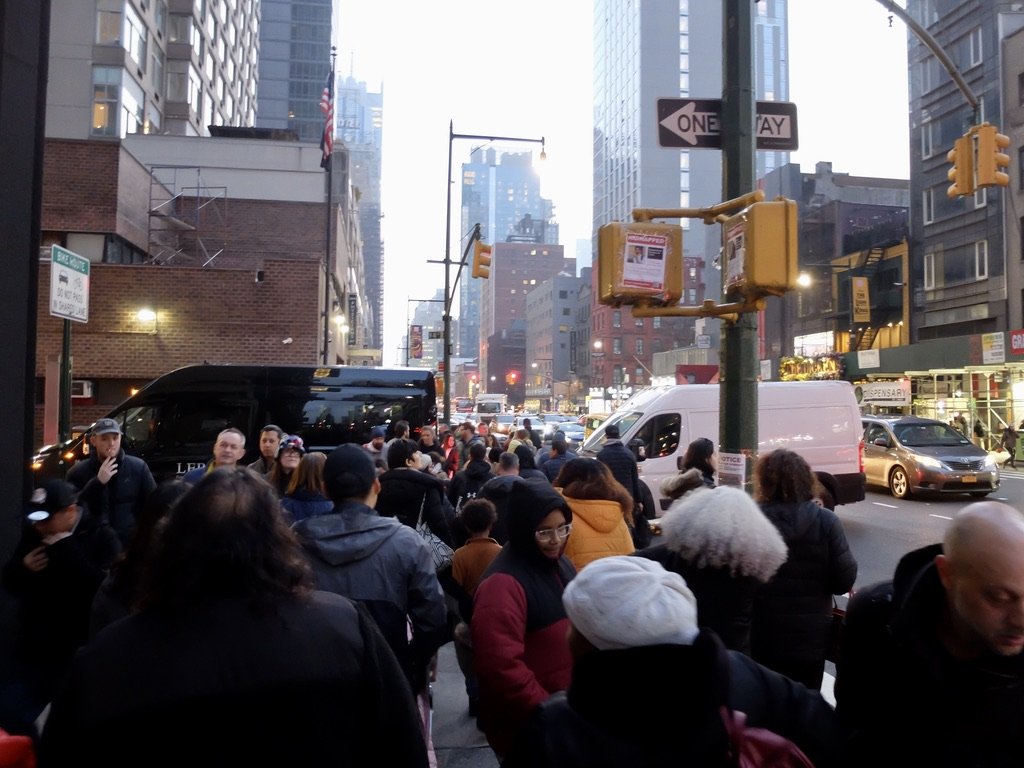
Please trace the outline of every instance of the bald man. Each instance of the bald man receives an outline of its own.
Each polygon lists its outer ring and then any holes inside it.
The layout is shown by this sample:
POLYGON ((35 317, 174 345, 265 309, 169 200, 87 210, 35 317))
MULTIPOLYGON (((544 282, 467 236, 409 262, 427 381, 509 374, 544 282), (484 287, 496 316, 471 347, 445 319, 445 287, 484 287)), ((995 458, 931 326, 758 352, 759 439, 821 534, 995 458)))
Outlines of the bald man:
POLYGON ((953 766, 1024 766, 1024 513, 1002 502, 986 501, 968 504, 951 520, 942 543, 911 552, 900 560, 893 581, 860 590, 850 602, 845 639, 836 682, 837 712, 851 734, 850 764, 953 766))

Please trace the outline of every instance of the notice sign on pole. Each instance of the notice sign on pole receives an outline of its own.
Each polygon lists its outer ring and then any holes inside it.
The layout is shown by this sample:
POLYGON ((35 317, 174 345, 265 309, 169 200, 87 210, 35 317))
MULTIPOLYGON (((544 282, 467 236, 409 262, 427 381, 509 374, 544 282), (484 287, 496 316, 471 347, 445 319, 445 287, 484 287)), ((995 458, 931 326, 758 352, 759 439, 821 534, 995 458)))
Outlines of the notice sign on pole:
POLYGON ((89 260, 64 248, 54 245, 51 250, 50 313, 55 316, 83 323, 88 322, 89 281, 90 267, 89 260))

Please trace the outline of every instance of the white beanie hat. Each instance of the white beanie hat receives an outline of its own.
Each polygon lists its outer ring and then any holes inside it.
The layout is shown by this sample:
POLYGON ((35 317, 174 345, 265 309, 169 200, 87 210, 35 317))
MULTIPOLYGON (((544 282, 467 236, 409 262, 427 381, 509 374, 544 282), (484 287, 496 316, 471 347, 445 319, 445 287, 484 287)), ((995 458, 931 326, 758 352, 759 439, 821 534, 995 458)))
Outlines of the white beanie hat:
POLYGON ((605 650, 664 644, 691 645, 698 634, 696 599, 680 575, 666 570, 659 562, 636 556, 610 556, 593 561, 584 567, 563 591, 563 602, 568 618, 576 629, 596 648, 605 650))

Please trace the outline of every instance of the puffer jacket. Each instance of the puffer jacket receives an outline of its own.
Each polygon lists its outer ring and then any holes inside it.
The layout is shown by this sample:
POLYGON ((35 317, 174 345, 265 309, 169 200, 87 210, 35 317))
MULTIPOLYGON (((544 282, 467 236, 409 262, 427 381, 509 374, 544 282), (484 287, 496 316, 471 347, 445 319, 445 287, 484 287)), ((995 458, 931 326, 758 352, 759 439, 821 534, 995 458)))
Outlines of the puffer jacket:
POLYGON ((755 660, 812 688, 820 688, 823 674, 833 612, 833 596, 848 592, 855 584, 858 568, 840 521, 835 513, 810 501, 800 503, 774 503, 762 505, 764 513, 780 532, 788 548, 788 557, 775 576, 756 597, 750 649, 755 660))
POLYGON ((395 468, 387 471, 380 476, 381 490, 378 496, 375 508, 382 517, 394 517, 404 524, 415 529, 422 506, 423 517, 431 531, 446 543, 454 548, 456 544, 451 529, 451 522, 446 515, 442 500, 445 490, 445 485, 440 479, 430 474, 418 470, 403 468, 395 468))
POLYGON ((564 553, 570 560, 578 571, 591 562, 602 557, 631 554, 634 550, 632 538, 618 502, 601 499, 580 499, 564 496, 573 512, 573 526, 564 553))

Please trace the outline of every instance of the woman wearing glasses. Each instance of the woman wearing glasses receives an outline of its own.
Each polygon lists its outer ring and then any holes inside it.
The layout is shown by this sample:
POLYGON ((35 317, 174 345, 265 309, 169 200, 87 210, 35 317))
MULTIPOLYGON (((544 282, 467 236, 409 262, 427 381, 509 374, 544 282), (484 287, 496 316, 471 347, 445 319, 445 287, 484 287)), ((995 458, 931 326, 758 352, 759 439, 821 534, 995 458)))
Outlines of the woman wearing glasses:
POLYGON ((573 512, 575 521, 575 531, 564 552, 577 570, 602 557, 629 554, 635 550, 632 534, 634 501, 628 490, 616 479, 607 465, 593 458, 576 457, 563 464, 553 484, 563 495, 573 512))
POLYGON ((478 722, 500 762, 508 753, 518 733, 534 709, 555 692, 568 687, 572 662, 566 639, 568 622, 561 598, 565 587, 575 575, 575 568, 563 554, 572 529, 572 512, 564 498, 545 480, 519 479, 513 482, 508 505, 508 542, 485 572, 475 594, 471 630, 480 695, 478 722))

